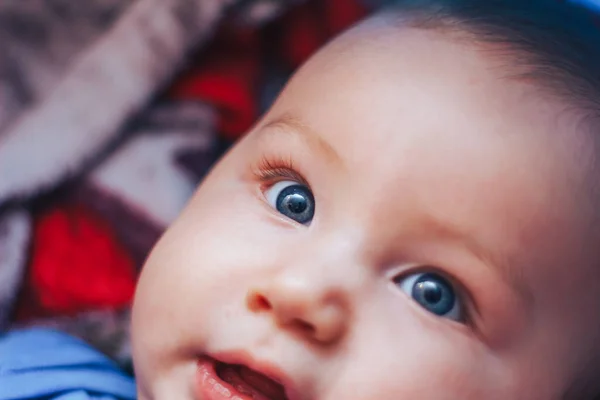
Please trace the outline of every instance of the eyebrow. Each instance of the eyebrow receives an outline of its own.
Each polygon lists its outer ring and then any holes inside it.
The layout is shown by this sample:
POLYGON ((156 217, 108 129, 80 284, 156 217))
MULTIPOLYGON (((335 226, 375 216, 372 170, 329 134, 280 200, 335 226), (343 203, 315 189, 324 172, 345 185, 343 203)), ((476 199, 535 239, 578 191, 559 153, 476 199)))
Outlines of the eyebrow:
POLYGON ((327 159, 335 164, 344 165, 343 159, 331 144, 326 140, 315 130, 299 118, 287 113, 265 124, 263 129, 260 135, 266 135, 277 134, 281 132, 289 134, 296 135, 312 149, 325 155, 327 159))
POLYGON ((510 257, 506 257, 492 251, 482 244, 474 237, 454 227, 450 224, 443 223, 429 214, 423 224, 425 230, 435 232, 435 237, 448 239, 462 244, 473 254, 488 268, 497 273, 506 284, 513 289, 528 303, 533 302, 533 295, 530 289, 526 284, 522 275, 510 257))

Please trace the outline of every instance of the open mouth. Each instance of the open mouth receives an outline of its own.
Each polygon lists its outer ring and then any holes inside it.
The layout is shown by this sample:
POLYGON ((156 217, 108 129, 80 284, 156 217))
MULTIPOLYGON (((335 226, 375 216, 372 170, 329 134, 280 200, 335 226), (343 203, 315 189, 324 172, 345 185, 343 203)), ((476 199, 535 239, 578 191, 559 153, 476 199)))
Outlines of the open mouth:
POLYGON ((225 363, 212 359, 204 359, 198 362, 200 400, 288 400, 284 386, 263 374, 242 365, 225 363))

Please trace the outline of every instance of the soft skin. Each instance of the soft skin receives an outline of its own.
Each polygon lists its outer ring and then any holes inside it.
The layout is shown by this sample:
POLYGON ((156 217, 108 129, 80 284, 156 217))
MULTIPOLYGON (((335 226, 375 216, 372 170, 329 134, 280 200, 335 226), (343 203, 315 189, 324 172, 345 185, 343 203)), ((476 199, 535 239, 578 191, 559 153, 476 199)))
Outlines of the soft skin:
POLYGON ((533 84, 510 79, 500 73, 503 64, 482 48, 437 32, 396 26, 383 20, 373 20, 349 31, 324 48, 296 73, 268 113, 213 169, 182 214, 157 244, 144 267, 137 290, 133 316, 133 338, 135 365, 141 400, 210 400, 197 392, 198 359, 232 354, 259 369, 266 365, 280 377, 293 400, 506 399, 557 400, 586 372, 598 353, 600 313, 596 312, 600 292, 595 204, 588 187, 595 146, 575 113, 559 100, 542 94, 533 84), (453 318, 431 312, 414 299, 409 286, 411 279, 427 271, 444 278, 457 296, 453 318), (287 183, 302 185, 314 195, 314 217, 301 223, 280 212, 272 200, 287 183))

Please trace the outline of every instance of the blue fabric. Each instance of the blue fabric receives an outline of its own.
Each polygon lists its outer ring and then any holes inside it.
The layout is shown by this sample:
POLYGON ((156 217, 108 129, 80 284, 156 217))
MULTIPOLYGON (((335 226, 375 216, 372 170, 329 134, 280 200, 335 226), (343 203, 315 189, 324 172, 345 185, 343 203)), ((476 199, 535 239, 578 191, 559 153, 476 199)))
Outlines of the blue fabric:
POLYGON ((135 400, 136 392, 134 380, 123 372, 110 360, 80 340, 56 331, 41 329, 34 329, 10 332, 0 337, 0 400, 32 400, 36 399, 71 400, 135 400))
POLYGON ((588 7, 593 10, 600 12, 600 0, 570 0, 576 3, 578 3, 588 7))

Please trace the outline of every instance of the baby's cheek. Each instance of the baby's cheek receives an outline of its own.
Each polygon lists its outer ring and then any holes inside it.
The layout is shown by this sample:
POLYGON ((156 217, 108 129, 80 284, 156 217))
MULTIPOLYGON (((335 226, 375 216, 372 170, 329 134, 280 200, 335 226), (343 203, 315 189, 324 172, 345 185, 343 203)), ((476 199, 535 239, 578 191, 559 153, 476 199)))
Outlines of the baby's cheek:
MULTIPOLYGON (((462 354, 455 348, 439 346, 429 346, 418 343, 408 343, 402 351, 395 352, 395 357, 386 356, 382 354, 381 363, 373 359, 372 363, 376 366, 364 378, 360 399, 384 399, 395 400, 404 398, 411 399, 447 399, 476 400, 483 399, 494 400, 490 393, 499 393, 491 388, 495 385, 485 362, 478 360, 468 354, 462 354)), ((498 399, 506 398, 498 395, 498 399)))
POLYGON ((191 316, 205 324, 218 309, 232 304, 243 305, 248 288, 258 279, 265 279, 283 263, 275 250, 285 247, 286 238, 293 236, 293 231, 284 229, 265 220, 265 207, 256 199, 246 196, 239 198, 225 194, 218 197, 219 202, 218 207, 211 198, 198 198, 172 227, 163 239, 151 258, 148 267, 147 275, 151 275, 155 294, 168 288, 166 301, 177 303, 177 310, 168 310, 172 314, 184 314, 183 324, 189 325, 191 316))
POLYGON ((503 385, 502 370, 497 359, 476 339, 456 330, 443 326, 444 322, 429 324, 422 321, 410 311, 399 314, 394 320, 379 317, 369 322, 363 332, 355 334, 347 358, 349 367, 344 377, 345 384, 339 385, 339 398, 392 400, 405 399, 467 400, 471 399, 502 400, 507 399, 507 387, 503 385))

